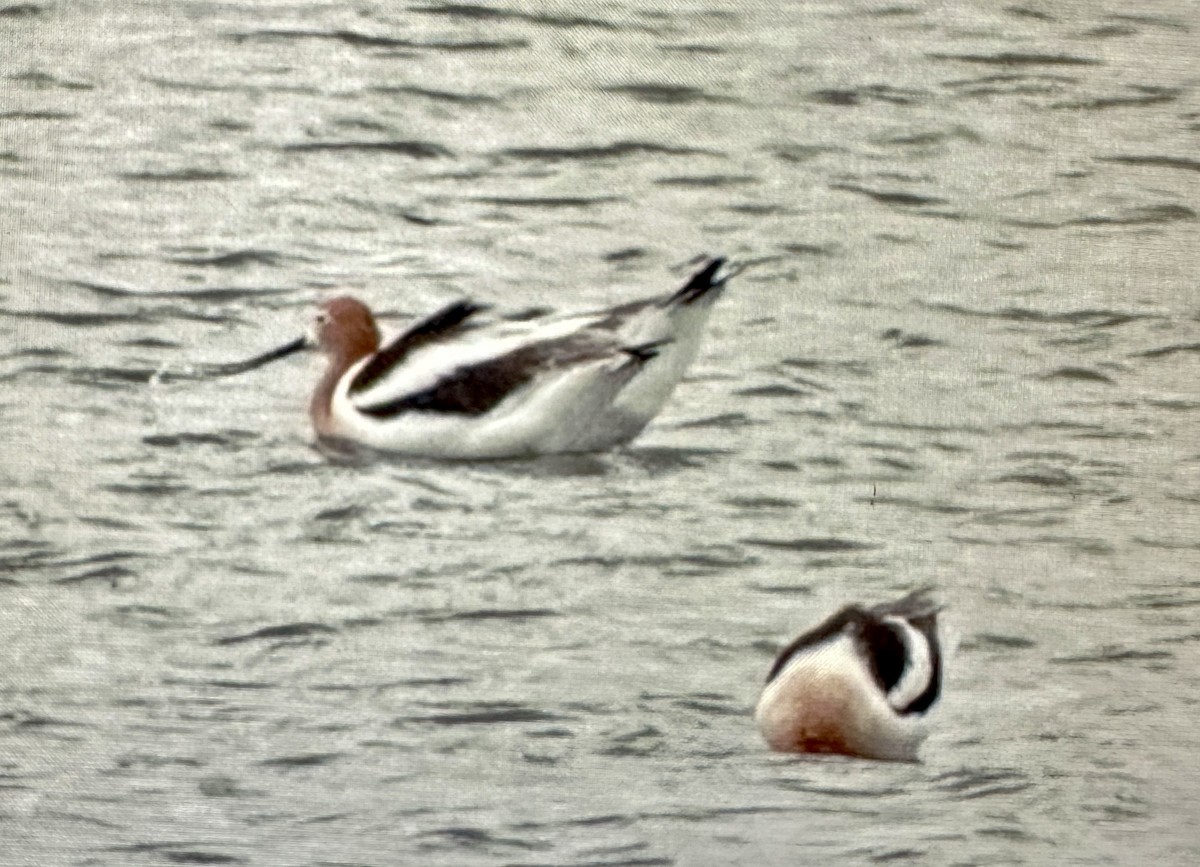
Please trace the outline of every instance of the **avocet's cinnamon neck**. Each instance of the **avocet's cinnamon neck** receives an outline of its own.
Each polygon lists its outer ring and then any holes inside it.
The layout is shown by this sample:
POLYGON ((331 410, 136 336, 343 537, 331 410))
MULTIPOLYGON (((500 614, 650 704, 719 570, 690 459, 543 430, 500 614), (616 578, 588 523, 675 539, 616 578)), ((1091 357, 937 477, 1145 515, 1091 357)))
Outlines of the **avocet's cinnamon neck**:
POLYGON ((924 590, 874 607, 847 606, 789 644, 776 659, 754 715, 760 731, 771 748, 782 752, 830 753, 886 760, 914 761, 926 735, 925 716, 941 695, 942 654, 937 631, 938 607, 924 590))
POLYGON ((316 317, 315 338, 328 363, 309 408, 317 436, 408 455, 452 459, 493 459, 560 453, 601 451, 629 442, 658 414, 697 353, 708 316, 729 275, 720 276, 724 259, 711 259, 676 293, 623 304, 606 310, 517 322, 482 322, 483 306, 459 301, 418 322, 384 345, 370 309, 356 299, 341 296, 323 303, 316 317))

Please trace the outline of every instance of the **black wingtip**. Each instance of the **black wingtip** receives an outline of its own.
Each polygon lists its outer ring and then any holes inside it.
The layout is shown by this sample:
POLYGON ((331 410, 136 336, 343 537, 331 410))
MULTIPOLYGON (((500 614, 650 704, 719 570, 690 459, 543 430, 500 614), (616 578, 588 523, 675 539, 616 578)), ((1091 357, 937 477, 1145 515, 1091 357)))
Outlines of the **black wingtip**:
POLYGON ((408 330, 407 334, 411 337, 440 334, 460 325, 475 314, 487 311, 491 305, 482 304, 465 299, 450 304, 425 319, 418 322, 408 330))
POLYGON ((715 289, 721 289, 725 284, 727 278, 716 279, 717 273, 727 261, 725 257, 718 256, 713 258, 699 271, 694 274, 686 284, 668 299, 668 304, 691 304, 706 296, 715 289))

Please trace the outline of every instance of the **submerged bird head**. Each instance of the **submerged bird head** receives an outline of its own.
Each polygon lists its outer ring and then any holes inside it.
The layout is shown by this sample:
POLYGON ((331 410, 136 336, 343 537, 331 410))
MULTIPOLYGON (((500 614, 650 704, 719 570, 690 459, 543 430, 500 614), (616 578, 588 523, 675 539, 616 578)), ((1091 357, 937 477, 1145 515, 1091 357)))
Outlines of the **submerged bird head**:
POLYGON ((925 588, 897 600, 870 607, 850 604, 799 636, 778 655, 756 709, 756 721, 772 749, 790 752, 833 752, 870 758, 912 760, 925 733, 920 721, 941 695, 942 659, 936 618, 940 607, 925 588))
POLYGON ((314 318, 311 340, 322 352, 342 365, 347 366, 377 351, 380 343, 380 334, 370 310, 361 302, 349 296, 339 296, 321 304, 314 318))

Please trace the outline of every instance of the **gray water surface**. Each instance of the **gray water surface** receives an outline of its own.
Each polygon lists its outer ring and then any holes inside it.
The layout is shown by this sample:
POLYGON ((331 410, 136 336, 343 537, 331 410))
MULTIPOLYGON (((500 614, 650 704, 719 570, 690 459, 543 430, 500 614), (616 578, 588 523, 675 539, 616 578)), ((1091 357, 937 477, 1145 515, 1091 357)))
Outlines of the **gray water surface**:
POLYGON ((1200 547, 1200 302, 1196 296, 1200 14, 1192 3, 674 3, 502 4, 36 2, 0 6, 0 609, 0 862, 16 865, 308 865, 1197 864, 1200 547), (753 263, 717 306, 701 356, 661 417, 629 448, 611 455, 483 465, 335 459, 314 447, 304 412, 319 362, 293 359, 235 379, 150 381, 153 372, 248 357, 297 335, 318 299, 351 290, 378 311, 387 329, 463 294, 510 309, 595 307, 674 288, 701 251, 753 263), (749 714, 777 647, 848 600, 874 602, 923 583, 937 587, 953 657, 919 765, 770 755, 749 714))

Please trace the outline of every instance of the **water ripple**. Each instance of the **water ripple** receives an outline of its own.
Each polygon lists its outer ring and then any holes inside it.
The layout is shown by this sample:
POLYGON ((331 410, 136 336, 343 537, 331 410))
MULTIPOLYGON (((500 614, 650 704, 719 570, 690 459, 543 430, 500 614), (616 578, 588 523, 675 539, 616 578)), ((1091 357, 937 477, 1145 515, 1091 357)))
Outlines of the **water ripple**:
POLYGON ((316 635, 336 633, 337 629, 326 624, 310 622, 300 622, 261 628, 249 633, 215 639, 215 645, 234 645, 253 641, 298 638, 316 635))
POLYGON ((816 537, 785 539, 775 539, 752 537, 738 540, 743 544, 777 550, 817 553, 842 553, 878 549, 880 545, 848 539, 833 537, 816 537))
POLYGON ((12 110, 0 112, 0 119, 20 121, 49 121, 72 120, 78 117, 76 113, 50 109, 32 110, 12 110))
POLYGON ((933 778, 933 783, 936 788, 951 793, 956 797, 965 800, 1017 793, 1030 788, 1033 784, 1024 772, 1014 769, 963 768, 959 770, 941 774, 933 778))
POLYGON ((718 156, 716 152, 690 147, 666 145, 647 141, 626 140, 604 145, 583 145, 568 147, 524 147, 510 148, 500 151, 501 155, 517 159, 552 162, 566 160, 583 160, 587 161, 636 156, 718 156))
POLYGON ((1169 356, 1181 353, 1200 353, 1200 342, 1194 343, 1184 343, 1172 344, 1138 352, 1132 353, 1132 357, 1151 358, 1155 359, 1169 356))
POLYGON ((45 11, 45 7, 36 4, 28 3, 17 3, 0 7, 0 17, 7 18, 27 18, 36 16, 45 11))
POLYGON ((48 89, 62 89, 74 91, 89 91, 95 89, 95 85, 89 82, 63 78, 56 75, 40 71, 30 70, 25 72, 9 75, 9 80, 41 90, 48 89))
POLYGON ((148 853, 159 856, 172 863, 198 865, 233 865, 250 863, 247 859, 208 849, 194 848, 196 844, 169 842, 167 843, 142 843, 108 847, 104 851, 133 855, 148 853))
POLYGON ((74 585, 94 581, 105 583, 115 588, 125 579, 136 576, 136 572, 128 567, 116 565, 88 570, 62 578, 56 579, 53 583, 60 585, 74 585))
POLYGON ((426 141, 404 140, 387 140, 381 141, 365 140, 363 141, 326 141, 304 142, 284 144, 281 149, 286 152, 320 152, 325 151, 340 152, 355 151, 384 153, 410 157, 418 159, 430 159, 453 156, 451 151, 442 145, 426 141))
POLYGON ((372 88, 372 92, 382 94, 416 96, 434 101, 460 105, 488 105, 500 103, 502 99, 487 94, 455 92, 407 85, 387 85, 372 88))
POLYGON ((672 176, 655 179, 654 183, 658 185, 695 189, 722 188, 757 183, 759 179, 755 176, 747 175, 691 175, 689 176, 672 176))
POLYGON ((857 88, 827 89, 813 91, 808 95, 811 101, 826 105, 847 107, 856 106, 871 102, 880 102, 897 105, 913 105, 929 99, 929 94, 923 91, 896 88, 886 85, 877 84, 861 86, 857 88))
POLYGON ((541 197, 490 196, 486 197, 473 197, 471 201, 502 207, 537 208, 557 209, 570 208, 583 208, 615 202, 624 201, 621 197, 607 196, 584 197, 580 196, 566 197, 541 197))
MULTIPOLYGON (((249 300, 261 297, 285 294, 292 290, 280 288, 256 287, 216 287, 210 286, 173 289, 151 289, 98 282, 93 280, 72 279, 60 281, 63 285, 85 290, 101 298, 174 299, 182 299, 206 303, 225 303, 249 300)), ((161 307, 153 311, 147 310, 136 315, 143 321, 156 321, 168 313, 177 312, 161 307)), ((221 321, 240 324, 240 319, 227 318, 227 314, 222 314, 221 321)))
POLYGON ((1095 157, 1097 161, 1111 162, 1129 165, 1173 169, 1200 172, 1200 160, 1196 160, 1187 158, 1151 155, 1112 155, 1095 157))
POLYGON ((993 633, 977 633, 970 639, 962 642, 960 648, 965 651, 970 650, 995 651, 1030 649, 1037 646, 1037 642, 1027 637, 993 633))
POLYGON ((241 268, 251 265, 259 265, 276 268, 284 262, 285 257, 276 251, 247 248, 223 253, 189 256, 184 255, 168 257, 166 261, 191 266, 225 268, 241 268))
POLYGON ((1099 309, 1082 309, 1063 311, 1047 311, 1024 307, 1010 307, 991 310, 971 308, 951 303, 938 303, 922 302, 923 307, 964 316, 1001 319, 1016 322, 1044 324, 1066 324, 1094 328, 1111 328, 1145 320, 1161 319, 1159 315, 1099 309))
POLYGON ((1089 382, 1110 385, 1115 384, 1115 379, 1091 368, 1072 366, 1064 366, 1040 375, 1042 380, 1064 380, 1072 382, 1089 382))
POLYGON ((1182 91, 1176 88, 1134 85, 1129 88, 1133 93, 1059 102, 1051 105, 1051 109, 1070 110, 1089 110, 1093 111, 1117 108, 1148 106, 1173 102, 1180 97, 1182 91))
POLYGON ((324 753, 308 753, 270 758, 259 762, 259 766, 287 769, 327 765, 336 761, 346 754, 339 752, 326 752, 324 753))
POLYGON ((459 621, 477 621, 486 620, 519 621, 563 616, 561 612, 545 608, 511 609, 486 608, 473 610, 426 612, 413 612, 414 616, 423 623, 447 623, 459 621))
POLYGON ((1111 663, 1156 661, 1174 658, 1175 654, 1169 651, 1157 650, 1143 650, 1115 645, 1106 645, 1091 653, 1062 657, 1052 657, 1049 661, 1057 664, 1078 665, 1101 664, 1107 665, 1111 663))
POLYGON ((480 702, 465 702, 455 706, 458 710, 396 718, 393 722, 394 726, 402 727, 413 723, 443 726, 465 726, 541 722, 554 722, 573 719, 573 717, 543 710, 512 702, 480 702))
POLYGON ((223 431, 201 432, 182 432, 174 434, 163 434, 149 435, 142 438, 142 442, 152 447, 168 449, 178 449, 183 447, 206 446, 216 446, 228 451, 241 451, 261 440, 261 434, 256 432, 236 429, 228 429, 223 431))
POLYGON ((449 848, 488 852, 497 849, 508 849, 513 848, 529 851, 550 849, 552 845, 544 841, 529 841, 517 838, 500 836, 484 829, 475 827, 454 826, 427 831, 418 836, 424 839, 435 838, 420 845, 424 849, 436 849, 449 848))
POLYGON ((519 22, 561 29, 571 29, 586 28, 613 31, 638 31, 653 34, 662 32, 657 28, 630 23, 620 23, 605 19, 576 15, 558 15, 543 13, 530 13, 517 10, 462 3, 440 3, 435 5, 411 7, 411 11, 419 14, 466 19, 476 21, 519 22))
POLYGON ((409 40, 363 33, 356 31, 342 29, 332 30, 308 30, 263 29, 251 31, 226 34, 233 42, 260 41, 325 40, 339 42, 356 47, 379 48, 413 48, 417 44, 409 40))
POLYGON ((1000 52, 993 54, 969 54, 929 53, 925 56, 931 60, 1002 66, 1093 66, 1100 65, 1104 62, 1095 58, 1064 54, 1052 54, 1009 52, 1000 52))
POLYGON ((70 327, 101 328, 119 324, 146 323, 146 317, 141 313, 76 312, 49 310, 0 310, 0 315, 20 319, 49 322, 70 327))
POLYGON ((608 745, 597 750, 598 755, 621 758, 630 757, 645 757, 662 752, 666 746, 666 739, 664 733, 653 726, 643 726, 636 729, 608 736, 608 745))
POLYGON ((653 104, 684 105, 702 103, 727 102, 729 98, 709 94, 701 88, 683 85, 673 85, 658 83, 629 83, 600 87, 601 92, 627 96, 637 101, 653 104))
POLYGON ((227 171, 196 168, 186 168, 177 170, 161 171, 144 170, 140 171, 119 173, 117 176, 124 180, 140 182, 167 183, 176 183, 226 181, 242 179, 241 175, 227 171))
POLYGON ((1128 13, 1112 13, 1105 17, 1110 20, 1120 22, 1126 22, 1185 32, 1191 32, 1191 27, 1187 24, 1174 18, 1165 16, 1128 13))

